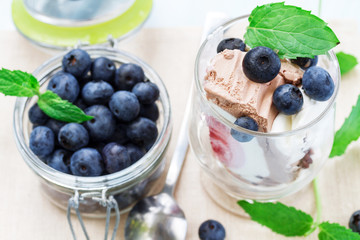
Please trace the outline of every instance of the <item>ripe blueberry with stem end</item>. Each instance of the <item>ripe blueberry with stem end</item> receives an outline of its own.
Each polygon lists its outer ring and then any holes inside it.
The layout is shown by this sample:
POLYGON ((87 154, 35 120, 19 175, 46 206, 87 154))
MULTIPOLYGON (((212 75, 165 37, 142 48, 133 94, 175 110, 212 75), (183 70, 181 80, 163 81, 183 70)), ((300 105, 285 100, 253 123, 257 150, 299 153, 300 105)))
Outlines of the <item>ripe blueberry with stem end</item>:
POLYGON ((277 54, 271 49, 267 47, 259 46, 261 47, 256 47, 247 52, 243 60, 242 65, 243 71, 247 78, 254 82, 261 83, 265 83, 270 81, 276 77, 280 70, 281 64, 280 60, 277 54))

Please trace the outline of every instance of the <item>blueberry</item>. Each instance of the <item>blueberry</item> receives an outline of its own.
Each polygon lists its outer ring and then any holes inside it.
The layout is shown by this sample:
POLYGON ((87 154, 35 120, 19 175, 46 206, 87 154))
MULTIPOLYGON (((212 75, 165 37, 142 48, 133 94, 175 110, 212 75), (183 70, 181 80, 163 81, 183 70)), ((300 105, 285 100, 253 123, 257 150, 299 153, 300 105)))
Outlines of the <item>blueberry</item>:
POLYGON ((118 194, 114 195, 114 197, 118 204, 119 208, 120 209, 124 209, 137 201, 142 198, 145 194, 147 189, 146 188, 148 185, 148 181, 146 180, 143 181, 133 187, 122 192, 118 194))
POLYGON ((359 210, 355 212, 354 212, 350 218, 349 223, 349 228, 354 232, 360 233, 360 210, 359 210))
POLYGON ((260 83, 265 83, 270 81, 276 77, 279 72, 281 65, 280 60, 278 56, 274 51, 267 47, 259 46, 261 47, 256 47, 247 52, 244 58, 242 63, 243 71, 247 78, 255 82, 260 83))
POLYGON ((124 124, 120 123, 116 123, 115 129, 113 133, 109 139, 108 141, 111 142, 115 142, 119 144, 124 144, 128 142, 129 140, 129 139, 126 134, 126 130, 127 126, 124 124))
POLYGON ((237 49, 241 50, 241 51, 245 52, 246 45, 241 39, 237 38, 226 38, 228 39, 224 39, 218 44, 217 49, 217 53, 224 51, 226 49, 232 50, 237 49))
POLYGON ((308 67, 316 66, 318 61, 318 57, 317 55, 313 57, 315 58, 310 58, 298 57, 295 59, 291 59, 291 62, 296 64, 302 68, 303 70, 310 68, 308 67))
POLYGON ((60 73, 62 74, 57 74, 53 76, 49 82, 47 89, 55 93, 60 97, 71 102, 75 101, 79 94, 80 88, 78 82, 74 76, 68 73, 60 73))
POLYGON ((130 143, 125 145, 126 148, 132 164, 136 162, 144 156, 146 152, 144 149, 134 144, 130 143))
POLYGON ((67 122, 64 122, 51 118, 46 122, 45 126, 51 129, 53 132, 55 136, 56 138, 60 130, 66 123, 67 122))
POLYGON ((142 82, 138 83, 133 87, 132 91, 136 96, 141 104, 149 104, 153 103, 158 99, 159 95, 159 90, 156 84, 153 83, 148 81, 149 82, 142 82))
POLYGON ((84 98, 78 98, 74 103, 76 106, 83 110, 87 108, 88 106, 83 99, 84 98))
POLYGON ((103 166, 102 158, 100 154, 96 149, 90 148, 82 148, 74 153, 71 157, 70 162, 70 169, 73 175, 80 176, 100 176, 103 172, 104 169, 103 166))
POLYGON ((225 230, 222 224, 215 220, 207 220, 200 225, 198 233, 201 240, 224 240, 226 235, 225 230))
POLYGON ((99 57, 94 60, 91 66, 91 72, 93 80, 102 80, 107 82, 111 82, 113 80, 115 73, 116 69, 115 65, 110 59, 103 57, 99 57))
POLYGON ((135 64, 129 63, 127 64, 123 64, 116 70, 115 77, 115 83, 116 87, 120 90, 131 90, 135 84, 144 81, 145 76, 142 68, 135 64))
POLYGON ((62 66, 64 71, 69 73, 78 78, 80 78, 84 76, 89 72, 91 65, 91 59, 88 53, 85 51, 81 49, 73 49, 64 56, 62 60, 62 66))
POLYGON ((49 118, 38 106, 38 104, 36 103, 29 109, 28 116, 30 121, 34 124, 38 124, 40 125, 45 124, 45 123, 49 118))
POLYGON ((152 145, 155 141, 158 135, 158 132, 157 127, 155 123, 149 119, 141 117, 130 123, 127 129, 127 135, 133 143, 137 144, 141 146, 145 146, 152 145))
POLYGON ((140 109, 140 111, 139 115, 143 117, 148 118, 153 121, 156 122, 156 121, 159 117, 159 110, 156 104, 154 103, 150 104, 141 104, 140 109))
POLYGON ((276 88, 276 90, 274 91, 272 100, 274 104, 278 111, 283 113, 286 115, 291 115, 299 112, 301 109, 303 105, 303 96, 299 88, 291 84, 285 84, 276 88))
POLYGON ((95 141, 103 141, 109 139, 113 134, 115 130, 116 124, 115 118, 114 118, 112 114, 108 108, 102 105, 94 105, 90 107, 85 109, 84 112, 88 115, 93 116, 94 118, 84 123, 85 126, 88 130, 92 140, 95 141))
POLYGON ((47 163, 49 166, 61 172, 65 173, 70 174, 70 167, 69 169, 70 160, 72 153, 66 150, 62 149, 58 149, 48 158, 47 163))
POLYGON ((101 80, 99 81, 92 81, 87 83, 83 88, 81 94, 82 92, 82 97, 85 102, 89 105, 100 104, 105 104, 107 103, 114 92, 113 87, 107 82, 101 80))
POLYGON ((330 75, 327 71, 320 67, 315 66, 307 69, 304 74, 302 80, 303 88, 306 94, 311 98, 318 101, 325 101, 329 99, 332 95, 334 91, 334 82, 330 75))
POLYGON ((75 151, 85 146, 89 143, 89 136, 87 131, 81 124, 77 123, 68 123, 61 128, 58 134, 58 138, 59 144, 63 147, 68 150, 75 151))
POLYGON ((118 91, 113 94, 111 98, 110 97, 109 106, 111 111, 118 119, 122 121, 127 122, 131 121, 137 117, 140 111, 140 104, 135 94, 132 93, 127 91, 118 91))
POLYGON ((102 155, 104 163, 105 168, 108 173, 112 173, 117 172, 126 168, 130 166, 131 164, 130 158, 128 154, 127 149, 123 146, 119 144, 112 142, 113 143, 109 143, 103 148, 102 153, 102 155))
MULTIPOLYGON (((253 119, 249 117, 245 116, 241 117, 240 117, 233 123, 239 126, 250 130, 257 131, 258 131, 258 126, 257 122, 253 119)), ((240 142, 248 142, 253 139, 253 136, 250 135, 245 133, 242 133, 233 129, 231 129, 231 134, 233 138, 240 142)))
POLYGON ((35 155, 43 157, 48 155, 53 152, 54 146, 54 134, 50 128, 43 126, 39 126, 35 128, 34 128, 30 135, 30 139, 29 144, 30 148, 33 152, 35 155))

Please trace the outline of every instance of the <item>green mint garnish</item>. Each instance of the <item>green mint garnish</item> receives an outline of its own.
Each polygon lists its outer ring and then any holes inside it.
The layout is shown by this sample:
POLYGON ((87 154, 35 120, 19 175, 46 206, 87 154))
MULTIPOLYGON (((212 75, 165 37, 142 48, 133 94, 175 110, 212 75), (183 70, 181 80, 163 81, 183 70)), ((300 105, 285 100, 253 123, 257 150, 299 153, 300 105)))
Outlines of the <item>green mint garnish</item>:
POLYGON ((36 78, 31 74, 17 70, 13 71, 6 69, 0 69, 0 92, 6 95, 21 97, 32 97, 36 95, 39 97, 38 101, 38 105, 40 109, 44 111, 49 117, 62 121, 69 122, 75 122, 80 123, 89 120, 94 118, 85 114, 81 109, 69 102, 60 98, 58 95, 50 91, 45 91, 47 92, 41 94, 39 91, 40 87, 38 82, 36 78))
POLYGON ((357 233, 353 232, 349 229, 336 223, 332 223, 324 222, 319 225, 319 227, 320 231, 318 235, 319 240, 358 240, 360 239, 360 235, 357 233))
POLYGON ((265 46, 277 51, 280 58, 288 58, 293 59, 297 57, 308 57, 312 58, 316 55, 324 54, 335 46, 340 43, 338 39, 334 33, 323 20, 307 11, 295 6, 286 5, 282 2, 278 3, 273 3, 260 6, 254 9, 249 17, 249 25, 244 36, 246 44, 253 48, 257 46, 265 46))
POLYGON ((355 106, 353 106, 352 110, 349 116, 345 120, 342 126, 341 127, 335 134, 334 142, 332 148, 330 155, 330 158, 335 156, 339 156, 343 154, 350 143, 358 139, 360 135, 360 120, 359 122, 360 116, 360 94, 357 101, 357 102, 355 106))
POLYGON ((0 69, 0 92, 4 93, 5 95, 23 97, 31 97, 35 95, 40 95, 39 90, 40 86, 36 78, 32 75, 28 73, 24 72, 18 70, 12 71, 5 69, 0 69))
POLYGON ((41 94, 38 100, 38 104, 39 108, 43 110, 46 114, 52 118, 63 121, 68 122, 74 122, 79 123, 90 120, 94 117, 87 115, 79 108, 66 100, 61 99, 58 95, 49 90, 42 94, 41 94))
POLYGON ((265 203, 255 202, 252 204, 243 200, 237 202, 250 216, 253 220, 269 228, 275 232, 287 236, 307 236, 314 232, 317 228, 321 229, 318 235, 319 240, 360 240, 360 235, 336 223, 320 222, 322 208, 321 203, 318 183, 316 178, 313 182, 317 209, 317 216, 315 222, 312 217, 306 213, 293 207, 289 207, 281 203, 265 203))
POLYGON ((343 52, 339 52, 337 53, 336 54, 337 58, 339 63, 341 75, 343 75, 346 73, 347 73, 353 69, 358 63, 358 62, 355 56, 348 54, 347 54, 343 52))
POLYGON ((251 219, 269 228, 273 231, 277 233, 281 234, 285 236, 304 236, 311 228, 313 224, 313 220, 311 216, 304 212, 297 210, 293 207, 289 207, 279 202, 275 203, 261 203, 256 201, 252 204, 246 201, 242 200, 237 203, 250 215, 251 219))

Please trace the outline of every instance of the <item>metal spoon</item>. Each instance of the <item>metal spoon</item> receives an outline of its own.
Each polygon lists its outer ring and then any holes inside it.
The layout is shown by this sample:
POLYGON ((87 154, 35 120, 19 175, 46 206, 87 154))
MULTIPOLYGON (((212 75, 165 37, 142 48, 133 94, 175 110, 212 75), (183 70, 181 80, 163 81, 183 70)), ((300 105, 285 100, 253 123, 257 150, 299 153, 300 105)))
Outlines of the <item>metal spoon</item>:
POLYGON ((125 230, 125 240, 131 240, 183 240, 185 239, 187 230, 187 222, 183 212, 176 202, 173 196, 175 186, 183 164, 188 147, 188 132, 187 128, 189 119, 191 101, 190 97, 187 103, 185 117, 181 127, 178 140, 174 154, 171 161, 164 188, 159 194, 147 197, 139 201, 131 210, 126 221, 125 230))

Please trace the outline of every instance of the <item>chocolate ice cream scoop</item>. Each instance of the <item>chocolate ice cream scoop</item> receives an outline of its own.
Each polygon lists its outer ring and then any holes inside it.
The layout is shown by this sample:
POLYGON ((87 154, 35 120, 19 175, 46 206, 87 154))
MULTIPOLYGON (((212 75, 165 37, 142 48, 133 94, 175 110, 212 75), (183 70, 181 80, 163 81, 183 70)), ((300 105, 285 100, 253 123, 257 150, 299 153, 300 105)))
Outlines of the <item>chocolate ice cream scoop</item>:
POLYGON ((205 78, 204 85, 204 89, 207 94, 207 98, 229 113, 238 118, 242 116, 248 116, 254 119, 259 124, 259 131, 270 132, 273 121, 279 112, 272 103, 272 97, 273 93, 277 87, 288 82, 292 82, 297 85, 301 79, 301 75, 291 63, 285 62, 281 69, 282 74, 278 74, 274 79, 267 83, 256 83, 248 79, 243 72, 242 67, 242 62, 246 53, 239 50, 225 50, 218 54, 212 59, 205 78))

